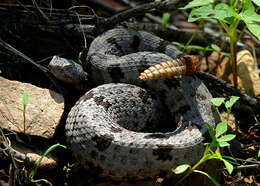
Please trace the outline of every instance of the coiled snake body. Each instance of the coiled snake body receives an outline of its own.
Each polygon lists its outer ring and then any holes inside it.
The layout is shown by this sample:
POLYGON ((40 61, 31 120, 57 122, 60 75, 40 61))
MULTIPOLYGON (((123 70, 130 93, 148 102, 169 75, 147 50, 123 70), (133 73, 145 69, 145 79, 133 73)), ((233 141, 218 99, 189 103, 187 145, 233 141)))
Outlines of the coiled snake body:
POLYGON ((83 166, 93 165, 99 168, 101 176, 107 176, 117 180, 124 179, 139 179, 157 176, 162 173, 170 173, 171 169, 183 163, 193 164, 200 159, 203 153, 203 135, 207 130, 205 121, 214 127, 218 113, 210 103, 211 95, 203 83, 195 76, 185 76, 154 80, 146 82, 142 81, 138 78, 139 74, 148 67, 179 56, 181 52, 171 44, 149 33, 125 29, 114 29, 106 32, 95 39, 89 49, 87 61, 83 67, 89 74, 92 81, 99 85, 82 96, 69 113, 66 123, 66 136, 74 154, 83 166), (166 126, 169 131, 159 130, 166 126))

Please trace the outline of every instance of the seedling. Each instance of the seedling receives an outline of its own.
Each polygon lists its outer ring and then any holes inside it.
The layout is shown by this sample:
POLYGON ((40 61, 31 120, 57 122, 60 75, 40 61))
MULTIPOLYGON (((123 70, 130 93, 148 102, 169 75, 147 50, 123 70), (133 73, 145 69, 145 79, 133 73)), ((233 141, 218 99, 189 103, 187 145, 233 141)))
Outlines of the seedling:
POLYGON ((29 177, 32 181, 34 177, 35 176, 38 169, 40 165, 40 164, 44 157, 45 157, 53 150, 57 147, 61 147, 66 149, 67 147, 58 143, 56 144, 55 144, 48 148, 41 157, 36 163, 34 166, 34 167, 30 173, 29 176, 29 177))
POLYGON ((197 45, 190 45, 190 44, 196 35, 198 33, 194 33, 190 38, 186 44, 184 45, 178 42, 172 42, 172 44, 173 44, 181 48, 182 48, 182 52, 187 53, 185 54, 189 54, 191 51, 192 50, 210 51, 212 51, 212 50, 209 46, 205 47, 204 47, 197 45))
POLYGON ((26 129, 26 109, 28 102, 28 92, 25 91, 23 95, 23 112, 24 126, 24 131, 23 131, 25 135, 26 129))
POLYGON ((169 21, 171 14, 169 13, 163 13, 162 20, 162 26, 166 28, 169 27, 168 21, 169 21))
MULTIPOLYGON (((192 167, 188 164, 184 164, 179 166, 172 170, 175 174, 179 174, 183 173, 187 170, 186 174, 175 184, 177 185, 187 178, 190 174, 194 173, 194 172, 202 174, 208 177, 215 185, 220 186, 220 184, 212 177, 207 173, 203 171, 197 170, 196 168, 205 162, 212 159, 216 159, 221 160, 224 164, 229 174, 233 173, 233 165, 231 164, 237 164, 235 159, 231 157, 227 156, 223 156, 219 151, 219 148, 226 147, 230 145, 228 142, 235 138, 235 135, 231 134, 225 134, 227 131, 228 127, 228 122, 220 122, 216 127, 215 133, 213 128, 207 123, 206 124, 207 128, 208 126, 208 131, 211 138, 212 139, 210 143, 204 143, 205 147, 205 151, 202 158, 201 158, 199 162, 192 167)), ((234 104, 239 98, 240 97, 232 96, 231 99, 225 102, 225 98, 216 98, 212 99, 213 104, 219 107, 222 103, 226 103, 224 104, 230 113, 231 108, 234 104)))
POLYGON ((193 8, 189 15, 188 21, 193 22, 199 20, 204 20, 213 19, 218 21, 224 29, 229 37, 230 41, 230 50, 234 85, 237 86, 237 64, 236 55, 237 51, 236 47, 237 45, 237 41, 240 39, 246 28, 260 40, 260 24, 259 26, 260 15, 256 14, 254 3, 253 5, 252 1, 258 6, 260 6, 260 0, 231 0, 229 4, 221 3, 215 3, 220 1, 212 0, 193 0, 181 9, 188 9, 193 8), (238 25, 240 21, 243 21, 246 25, 239 36, 237 30, 238 25))
MULTIPOLYGON (((170 13, 163 13, 162 20, 162 26, 166 28, 170 27, 169 26, 168 22, 171 15, 170 13)), ((153 0, 156 2, 160 2, 162 0, 153 0)))
POLYGON ((223 103, 224 103, 225 107, 226 108, 228 113, 227 120, 228 122, 229 120, 229 118, 231 111, 232 106, 238 101, 239 97, 235 96, 233 96, 230 98, 231 99, 225 102, 225 98, 222 97, 214 98, 211 100, 214 105, 218 107, 223 103))
POLYGON ((215 44, 210 44, 212 45, 204 47, 197 45, 190 45, 190 40, 184 45, 178 42, 173 42, 171 43, 179 47, 180 48, 182 48, 182 52, 187 53, 185 54, 189 54, 192 50, 197 50, 205 52, 208 51, 215 51, 221 53, 222 55, 230 58, 230 55, 228 53, 224 52, 221 51, 220 47, 215 44))

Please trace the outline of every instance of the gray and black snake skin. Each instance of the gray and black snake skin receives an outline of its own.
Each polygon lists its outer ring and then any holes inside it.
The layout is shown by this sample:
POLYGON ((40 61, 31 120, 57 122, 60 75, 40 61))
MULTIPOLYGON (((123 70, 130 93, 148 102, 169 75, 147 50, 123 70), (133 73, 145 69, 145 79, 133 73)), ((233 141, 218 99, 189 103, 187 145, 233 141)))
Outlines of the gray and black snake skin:
POLYGON ((112 29, 102 34, 93 41, 89 49, 87 61, 83 67, 88 72, 90 80, 99 86, 87 92, 75 105, 71 110, 66 121, 66 135, 75 156, 84 167, 91 165, 98 167, 101 175, 117 180, 126 179, 139 179, 157 176, 162 173, 170 173, 172 168, 185 163, 194 164, 203 156, 203 136, 207 131, 206 122, 214 127, 219 115, 209 100, 213 98, 203 83, 195 76, 186 76, 155 80, 144 82, 138 78, 140 72, 152 65, 180 56, 181 52, 171 44, 149 33, 125 29, 112 29), (169 131, 161 130, 166 125, 169 131))

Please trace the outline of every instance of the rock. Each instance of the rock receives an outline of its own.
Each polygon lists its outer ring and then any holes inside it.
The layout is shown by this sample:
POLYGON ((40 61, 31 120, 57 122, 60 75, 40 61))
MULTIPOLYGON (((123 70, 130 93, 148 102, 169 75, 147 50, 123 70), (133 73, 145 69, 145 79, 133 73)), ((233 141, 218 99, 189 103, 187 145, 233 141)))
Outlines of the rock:
POLYGON ((239 82, 239 88, 240 88, 247 94, 251 96, 259 96, 260 94, 260 79, 258 70, 257 63, 254 58, 252 54, 247 50, 243 50, 237 53, 237 59, 238 71, 239 79, 238 84, 239 82))
MULTIPOLYGON (((242 50, 237 53, 237 60, 238 80, 238 88, 239 88, 248 95, 253 97, 255 96, 259 96, 260 94, 260 79, 256 61, 255 60, 252 54, 247 50, 242 50)), ((217 69, 216 74, 217 77, 230 82, 234 85, 233 78, 231 64, 230 60, 226 57, 220 62, 220 63, 217 69)), ((211 70, 215 67, 211 66, 211 70)))
POLYGON ((25 113, 26 119, 26 134, 30 135, 39 136, 48 139, 53 137, 56 128, 60 120, 63 113, 64 107, 64 100, 62 95, 55 92, 51 90, 40 88, 30 84, 26 83, 22 83, 17 81, 13 81, 0 77, 0 126, 5 129, 20 133, 24 131, 23 104, 23 97, 24 91, 28 92, 28 102, 25 113))

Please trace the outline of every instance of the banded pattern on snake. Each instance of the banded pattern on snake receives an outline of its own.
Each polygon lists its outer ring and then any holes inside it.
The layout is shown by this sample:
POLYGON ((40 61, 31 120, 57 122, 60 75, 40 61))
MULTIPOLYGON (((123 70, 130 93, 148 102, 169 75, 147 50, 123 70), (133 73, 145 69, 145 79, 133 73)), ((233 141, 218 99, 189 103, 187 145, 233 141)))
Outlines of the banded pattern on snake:
POLYGON ((172 168, 184 163, 193 164, 200 159, 203 154, 203 135, 207 132, 206 122, 214 127, 218 119, 218 113, 209 100, 213 98, 203 83, 195 75, 173 77, 165 79, 158 79, 145 82, 139 79, 139 74, 149 67, 181 56, 181 52, 168 42, 149 33, 127 29, 112 29, 97 37, 91 44, 86 62, 83 66, 89 76, 89 80, 97 86, 89 91, 77 102, 68 115, 66 123, 66 136, 74 155, 85 168, 91 165, 99 168, 101 176, 109 177, 116 180, 129 179, 139 179, 157 176, 162 173, 169 174, 172 168), (165 125, 168 131, 162 130, 165 125))

